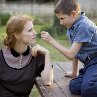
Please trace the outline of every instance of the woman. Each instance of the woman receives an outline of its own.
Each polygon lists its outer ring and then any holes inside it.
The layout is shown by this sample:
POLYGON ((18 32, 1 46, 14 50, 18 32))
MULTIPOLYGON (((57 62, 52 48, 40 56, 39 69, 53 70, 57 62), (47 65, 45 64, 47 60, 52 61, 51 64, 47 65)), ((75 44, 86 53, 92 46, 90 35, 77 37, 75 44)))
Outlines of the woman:
POLYGON ((35 46, 31 48, 29 45, 32 44, 34 45, 36 41, 36 33, 34 29, 32 21, 29 18, 21 16, 15 16, 10 19, 9 20, 6 27, 6 33, 7 35, 5 39, 4 40, 4 44, 6 47, 5 49, 1 49, 0 52, 0 97, 28 97, 35 82, 35 78, 39 76, 41 76, 40 75, 42 71, 42 77, 45 84, 46 85, 51 85, 50 74, 51 68, 50 62, 49 51, 46 49, 38 45, 35 46))

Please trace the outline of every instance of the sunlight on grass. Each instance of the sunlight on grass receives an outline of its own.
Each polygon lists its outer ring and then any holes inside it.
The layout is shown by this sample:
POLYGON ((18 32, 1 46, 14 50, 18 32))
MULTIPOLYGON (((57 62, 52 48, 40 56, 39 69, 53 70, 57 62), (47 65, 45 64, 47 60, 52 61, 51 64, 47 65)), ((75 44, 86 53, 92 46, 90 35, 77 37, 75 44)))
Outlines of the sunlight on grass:
POLYGON ((34 86, 29 96, 30 97, 41 97, 36 87, 37 86, 34 86))
POLYGON ((0 25, 0 48, 3 48, 4 47, 3 42, 4 37, 5 39, 5 26, 3 26, 1 27, 0 25))
MULTIPOLYGON (((37 39, 37 43, 46 48, 50 51, 51 60, 54 61, 67 61, 68 59, 64 56, 57 50, 47 43, 40 39, 37 39)), ((69 44, 67 40, 59 40, 57 39, 55 40, 64 46, 69 47, 69 44)))

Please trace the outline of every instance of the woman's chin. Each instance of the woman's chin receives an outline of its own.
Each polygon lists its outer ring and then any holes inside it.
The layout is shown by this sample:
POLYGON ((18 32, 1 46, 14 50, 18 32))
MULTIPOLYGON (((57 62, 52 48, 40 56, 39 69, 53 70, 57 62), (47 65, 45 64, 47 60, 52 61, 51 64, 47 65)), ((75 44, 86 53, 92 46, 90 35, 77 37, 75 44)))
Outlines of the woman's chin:
POLYGON ((34 41, 29 44, 33 45, 36 45, 36 41, 34 41))
POLYGON ((36 43, 36 39, 32 41, 31 44, 35 44, 36 43))

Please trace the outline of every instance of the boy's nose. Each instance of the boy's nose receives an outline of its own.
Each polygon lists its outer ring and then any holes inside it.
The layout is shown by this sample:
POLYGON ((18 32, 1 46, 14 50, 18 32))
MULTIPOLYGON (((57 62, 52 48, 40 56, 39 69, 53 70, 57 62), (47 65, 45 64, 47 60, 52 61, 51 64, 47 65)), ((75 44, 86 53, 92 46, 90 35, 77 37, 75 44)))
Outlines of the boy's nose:
POLYGON ((60 23, 62 26, 63 23, 60 19, 60 23))

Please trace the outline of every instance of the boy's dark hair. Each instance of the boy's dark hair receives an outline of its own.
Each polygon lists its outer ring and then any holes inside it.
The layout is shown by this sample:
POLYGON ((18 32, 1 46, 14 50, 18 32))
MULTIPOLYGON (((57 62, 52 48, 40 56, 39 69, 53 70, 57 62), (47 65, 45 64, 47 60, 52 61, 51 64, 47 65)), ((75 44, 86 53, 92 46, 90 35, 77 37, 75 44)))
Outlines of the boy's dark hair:
POLYGON ((80 6, 78 2, 76 1, 78 0, 59 0, 59 1, 56 5, 54 12, 56 14, 62 13, 65 14, 70 15, 73 10, 77 12, 79 15, 80 11, 80 6))

